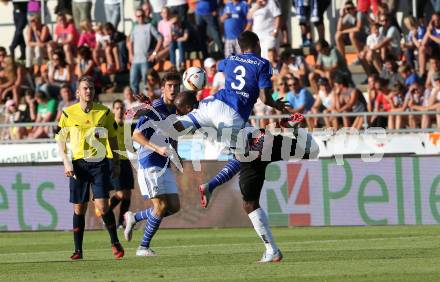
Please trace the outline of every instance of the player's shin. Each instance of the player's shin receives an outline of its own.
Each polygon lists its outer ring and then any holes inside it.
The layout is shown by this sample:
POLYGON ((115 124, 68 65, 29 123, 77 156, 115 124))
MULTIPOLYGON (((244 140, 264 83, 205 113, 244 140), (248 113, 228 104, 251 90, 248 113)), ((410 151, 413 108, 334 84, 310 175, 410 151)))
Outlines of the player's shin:
POLYGON ((155 214, 152 207, 146 210, 147 214, 147 221, 145 225, 144 235, 142 239, 140 244, 142 247, 149 248, 150 243, 153 237, 159 228, 160 225, 162 220, 162 217, 155 214))
POLYGON ((272 254, 276 253, 278 249, 278 248, 273 238, 271 230, 269 225, 267 216, 265 212, 260 208, 259 208, 248 214, 248 215, 253 225, 255 230, 258 235, 262 240, 266 248, 266 252, 272 254))
POLYGON ((111 243, 114 244, 119 242, 117 234, 117 231, 115 217, 113 212, 110 208, 102 217, 111 239, 111 243))
POLYGON ((82 248, 83 238, 85 226, 85 214, 79 215, 75 213, 73 215, 73 231, 75 247, 75 251, 79 251, 82 252, 82 248))

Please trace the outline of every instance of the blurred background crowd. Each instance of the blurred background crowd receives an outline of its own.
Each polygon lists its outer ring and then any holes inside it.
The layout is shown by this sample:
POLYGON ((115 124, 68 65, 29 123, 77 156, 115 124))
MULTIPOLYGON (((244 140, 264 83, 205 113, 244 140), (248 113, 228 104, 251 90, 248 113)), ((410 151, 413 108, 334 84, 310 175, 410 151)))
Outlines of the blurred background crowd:
MULTIPOLYGON (((91 12, 94 0, 58 0, 54 10, 49 12, 45 1, 35 0, 2 1, 4 5, 13 5, 15 32, 10 46, 0 47, 0 109, 3 123, 36 122, 50 122, 59 120, 62 109, 76 102, 75 82, 81 75, 90 75, 96 78, 97 100, 104 100, 109 93, 120 93, 127 109, 137 104, 136 95, 145 95, 152 99, 160 97, 160 78, 163 72, 174 69, 182 72, 189 66, 201 66, 206 70, 208 82, 205 88, 198 93, 198 100, 207 97, 224 87, 224 75, 216 69, 220 60, 240 51, 236 40, 243 30, 252 30, 258 34, 262 49, 262 56, 270 61, 273 67, 274 99, 282 98, 287 101, 290 113, 327 114, 322 117, 309 117, 306 122, 309 129, 324 127, 338 128, 351 127, 358 129, 369 127, 381 127, 391 129, 440 127, 440 1, 415 1, 416 17, 410 14, 396 18, 398 0, 376 0, 340 1, 340 7, 336 12, 336 32, 325 38, 324 14, 331 5, 331 0, 149 0, 104 0, 106 22, 92 22, 91 12), (134 2, 134 14, 130 29, 123 29, 121 7, 127 2, 134 2), (292 48, 291 17, 297 17, 301 34, 300 48, 292 48), (409 113, 405 115, 361 115, 366 112, 375 113, 392 112, 409 113), (50 26, 42 15, 55 15, 55 23, 50 26), (355 113, 348 116, 334 116, 341 113, 355 113), (430 112, 418 115, 410 113, 430 112)), ((33 139, 51 137, 50 126, 16 127, 2 129, 2 139, 33 139)), ((277 120, 264 117, 280 113, 258 101, 254 109, 254 115, 261 118, 256 121, 262 127, 277 120)))

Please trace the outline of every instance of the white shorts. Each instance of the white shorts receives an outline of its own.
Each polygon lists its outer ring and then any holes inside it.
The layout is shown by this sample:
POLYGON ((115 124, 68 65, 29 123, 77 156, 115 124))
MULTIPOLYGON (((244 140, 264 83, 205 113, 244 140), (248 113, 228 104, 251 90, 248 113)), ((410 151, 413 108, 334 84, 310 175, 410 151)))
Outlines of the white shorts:
POLYGON ((154 198, 159 195, 168 194, 178 194, 178 190, 175 176, 170 168, 151 167, 143 169, 142 168, 138 169, 138 181, 141 193, 146 199, 154 198))
POLYGON ((180 122, 181 121, 185 128, 193 126, 198 129, 202 128, 201 130, 208 135, 207 138, 212 141, 217 141, 222 143, 226 148, 237 147, 237 136, 241 129, 244 127, 245 123, 240 115, 232 108, 223 102, 211 96, 204 99, 199 103, 199 108, 184 116, 179 117, 180 122))

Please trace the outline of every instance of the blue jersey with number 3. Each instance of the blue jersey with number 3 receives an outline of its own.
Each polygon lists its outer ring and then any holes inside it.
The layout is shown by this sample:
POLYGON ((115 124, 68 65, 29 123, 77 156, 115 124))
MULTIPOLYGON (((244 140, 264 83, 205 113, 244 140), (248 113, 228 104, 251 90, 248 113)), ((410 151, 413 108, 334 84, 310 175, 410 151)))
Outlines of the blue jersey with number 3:
POLYGON ((233 55, 220 62, 218 66, 218 70, 223 72, 225 76, 225 88, 214 94, 215 98, 223 102, 231 107, 242 117, 244 121, 247 121, 258 98, 260 89, 268 88, 272 88, 272 83, 271 79, 272 75, 272 69, 269 61, 252 53, 245 53, 238 55, 233 55))

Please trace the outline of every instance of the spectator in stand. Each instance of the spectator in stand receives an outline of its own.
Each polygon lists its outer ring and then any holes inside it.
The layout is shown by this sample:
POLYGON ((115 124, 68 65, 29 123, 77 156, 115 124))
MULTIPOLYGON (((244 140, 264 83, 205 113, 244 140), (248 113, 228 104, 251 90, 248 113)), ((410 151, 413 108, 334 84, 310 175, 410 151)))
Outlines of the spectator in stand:
POLYGON ((314 70, 310 73, 309 77, 309 81, 313 91, 317 93, 318 89, 316 84, 317 78, 324 77, 330 80, 331 84, 333 77, 338 76, 342 77, 348 83, 352 84, 351 74, 347 66, 346 61, 335 47, 331 48, 327 41, 321 39, 316 45, 316 50, 318 53, 318 55, 314 70))
POLYGON ((26 27, 27 23, 27 2, 19 0, 12 0, 13 8, 13 17, 15 29, 14 35, 11 44, 9 48, 11 57, 15 60, 15 50, 17 46, 19 46, 21 55, 19 59, 24 61, 26 54, 26 44, 25 39, 23 35, 23 32, 26 27))
MULTIPOLYGON (((150 23, 157 28, 158 22, 162 19, 160 18, 159 17, 159 21, 156 22, 153 18, 152 15, 152 8, 149 2, 149 0, 141 5, 141 9, 143 10, 145 17, 145 21, 146 23, 150 23)), ((136 23, 137 22, 132 23, 135 25, 136 23)))
POLYGON ((282 53, 280 57, 281 67, 279 72, 282 77, 290 73, 301 81, 302 86, 309 86, 308 77, 310 70, 308 65, 305 60, 303 56, 295 55, 291 50, 287 50, 282 53))
POLYGON ((138 24, 134 27, 130 37, 129 44, 131 66, 130 73, 130 84, 136 96, 140 94, 139 83, 142 82, 144 86, 148 68, 148 61, 154 61, 158 52, 162 45, 162 37, 155 27, 149 23, 145 23, 145 16, 143 10, 139 9, 135 12, 137 23, 138 24), (149 51, 152 44, 152 35, 156 40, 156 45, 153 52, 149 55, 149 51))
POLYGON ((123 99, 124 105, 127 110, 131 109, 140 105, 141 103, 136 99, 130 86, 126 86, 123 90, 123 99))
POLYGON ((214 79, 214 77, 217 71, 217 65, 216 61, 212 58, 209 57, 204 60, 204 67, 206 74, 206 83, 203 89, 197 93, 197 100, 199 101, 204 99, 204 98, 208 97, 213 94, 211 91, 212 86, 214 79))
POLYGON ((77 30, 71 21, 68 21, 64 13, 59 13, 57 16, 57 23, 55 26, 54 37, 52 42, 48 46, 48 50, 49 58, 53 57, 54 50, 59 47, 63 47, 62 48, 65 54, 66 59, 69 64, 74 64, 74 59, 73 54, 76 49, 79 37, 77 30))
POLYGON ((367 92, 367 99, 368 97, 367 104, 367 111, 369 112, 373 112, 375 104, 375 101, 378 94, 380 82, 379 84, 379 76, 376 72, 368 77, 367 92))
POLYGON ((279 6, 278 0, 257 0, 251 7, 248 13, 248 23, 246 27, 247 30, 251 30, 258 35, 260 40, 261 50, 261 57, 268 59, 268 50, 272 48, 276 48, 278 52, 280 41, 281 13, 279 6))
POLYGON ((91 21, 92 0, 72 0, 72 8, 74 23, 76 27, 77 30, 79 30, 81 21, 86 20, 91 21))
MULTIPOLYGON (((389 82, 386 78, 379 78, 378 84, 378 93, 375 100, 374 112, 390 112, 392 107, 391 102, 391 96, 390 92, 388 88, 389 82)), ((370 116, 370 120, 369 124, 373 127, 379 127, 393 129, 393 124, 390 123, 389 117, 379 115, 375 116, 370 116)))
POLYGON ((272 67, 273 77, 279 75, 280 63, 278 59, 278 53, 276 49, 277 48, 270 48, 268 51, 268 59, 272 67))
POLYGON ((105 47, 110 41, 110 36, 104 34, 104 27, 102 23, 96 23, 93 28, 93 29, 95 33, 95 37, 96 45, 93 51, 93 57, 96 63, 99 65, 105 61, 105 47))
POLYGON ((0 82, 4 77, 4 61, 7 56, 7 51, 5 47, 0 46, 0 82))
MULTIPOLYGON (((428 99, 426 97, 430 90, 425 91, 422 84, 418 83, 419 82, 414 82, 410 87, 408 92, 405 97, 405 103, 411 112, 421 111, 425 111, 426 107, 428 103, 428 99)), ((428 115, 409 115, 408 118, 409 128, 427 128, 429 123, 429 119, 428 115)), ((433 76, 434 81, 440 79, 440 75, 433 76)))
POLYGON ((300 24, 302 39, 302 46, 306 47, 311 45, 313 41, 312 37, 311 30, 310 22, 313 22, 317 30, 318 36, 319 41, 325 39, 325 29, 323 21, 324 12, 326 11, 331 2, 330 0, 316 0, 308 1, 300 0, 292 1, 295 5, 300 24))
POLYGON ((220 54, 224 54, 223 47, 223 43, 221 39, 221 36, 219 24, 217 16, 217 11, 218 7, 217 0, 199 0, 197 3, 195 12, 196 18, 196 23, 203 43, 202 50, 204 58, 208 57, 208 36, 213 40, 217 47, 220 54))
POLYGON ((401 77, 397 71, 398 66, 397 65, 395 61, 395 57, 390 56, 386 58, 379 76, 381 76, 379 77, 385 79, 389 82, 388 83, 387 87, 390 88, 396 84, 397 83, 404 83, 404 78, 401 77))
POLYGON ((55 14, 57 14, 61 12, 66 13, 70 15, 72 15, 72 0, 57 0, 57 5, 56 5, 54 10, 55 14))
POLYGON ((23 110, 23 122, 35 122, 37 115, 37 103, 35 100, 35 94, 34 90, 30 89, 26 89, 25 92, 24 98, 25 106, 23 110))
MULTIPOLYGON (((16 102, 12 99, 10 99, 6 101, 5 106, 4 119, 3 123, 6 124, 12 124, 16 123, 21 122, 20 117, 21 119, 21 113, 18 109, 16 102)), ((26 131, 27 130, 23 127, 7 127, 2 129, 0 140, 13 140, 22 139, 24 135, 25 137, 26 131)))
MULTIPOLYGON (((312 107, 311 112, 314 114, 323 113, 328 114, 334 111, 334 108, 332 107, 333 95, 332 89, 329 80, 326 78, 320 78, 317 83, 319 88, 318 96, 316 95, 315 103, 312 107)), ((324 123, 327 128, 331 127, 333 118, 329 117, 324 117, 324 123)), ((318 119, 313 119, 311 123, 310 123, 312 127, 318 127, 318 119)))
POLYGON ((149 98, 151 102, 161 97, 162 92, 160 82, 160 78, 159 73, 154 69, 152 68, 148 70, 146 79, 147 83, 144 95, 149 98))
POLYGON ((81 32, 77 45, 79 47, 83 46, 87 46, 91 49, 95 49, 96 47, 96 40, 95 31, 94 31, 90 21, 86 20, 83 20, 80 24, 81 32))
POLYGON ((382 34, 383 38, 380 42, 371 48, 373 56, 366 58, 369 64, 373 64, 376 68, 380 67, 385 59, 391 56, 396 60, 400 60, 400 32, 396 26, 391 25, 390 18, 389 14, 385 14, 380 16, 380 23, 382 26, 380 29, 380 33, 382 34), (380 56, 378 56, 376 51, 380 51, 380 56))
POLYGON ((426 77, 425 84, 425 88, 432 88, 432 86, 434 82, 433 78, 434 74, 439 73, 440 73, 440 54, 433 54, 433 55, 429 60, 429 69, 426 77))
POLYGON ((170 44, 170 60, 173 66, 178 70, 185 69, 185 48, 186 44, 189 39, 189 31, 186 25, 175 15, 172 19, 172 31, 171 29, 172 40, 170 44), (176 59, 176 50, 178 50, 178 62, 176 59))
MULTIPOLYGON (((275 76, 274 87, 275 92, 272 94, 272 98, 275 100, 281 99, 281 101, 288 102, 287 97, 289 90, 288 82, 290 77, 284 76, 275 76)), ((277 110, 266 105, 265 105, 259 98, 254 106, 254 111, 255 115, 264 117, 265 116, 273 114, 281 115, 283 113, 277 110)), ((268 120, 260 119, 260 128, 265 128, 262 125, 266 126, 273 123, 275 121, 272 119, 268 120)), ((275 124, 279 125, 280 119, 277 119, 275 124)))
POLYGON ((66 83, 70 85, 72 81, 72 72, 70 67, 65 60, 63 51, 58 51, 53 54, 52 59, 48 64, 48 70, 47 79, 46 83, 40 86, 39 90, 45 92, 50 97, 57 98, 60 90, 61 85, 66 84, 66 83))
POLYGON ((381 0, 357 0, 357 10, 363 13, 368 17, 371 10, 374 15, 376 15, 378 11, 378 5, 380 1, 381 0))
MULTIPOLYGON (((35 99, 38 105, 37 108, 37 112, 36 123, 50 122, 55 120, 57 113, 57 102, 54 98, 48 99, 45 93, 40 91, 35 94, 35 99)), ((29 139, 46 138, 50 137, 51 132, 51 128, 48 126, 37 126, 32 128, 32 129, 28 136, 29 139)))
MULTIPOLYGON (((315 100, 310 92, 306 88, 302 87, 299 78, 294 77, 288 81, 289 91, 286 98, 290 107, 287 108, 288 111, 293 114, 296 113, 300 113, 305 114, 310 113, 311 109, 314 104, 315 100)), ((309 129, 313 128, 312 123, 314 122, 310 119, 306 119, 309 126, 309 129)))
MULTIPOLYGON (((348 113, 346 112, 360 113, 365 112, 366 108, 366 102, 364 97, 362 93, 359 89, 355 88, 349 86, 347 79, 343 76, 337 75, 334 80, 333 97, 332 105, 334 105, 334 113, 348 113)), ((342 117, 343 127, 352 127, 356 129, 360 129, 364 122, 363 116, 358 116, 353 118, 351 117, 342 117)), ((333 127, 338 130, 339 127, 339 119, 335 118, 333 121, 333 127)))
POLYGON ((103 28, 104 34, 106 38, 109 38, 109 41, 105 45, 105 51, 108 64, 114 64, 116 72, 123 72, 127 70, 128 58, 128 53, 126 43, 127 38, 125 34, 116 30, 112 23, 106 23, 103 28))
POLYGON ((234 0, 226 2, 223 12, 220 18, 221 22, 224 24, 225 50, 225 58, 226 58, 233 54, 240 54, 241 52, 240 48, 238 44, 238 37, 244 30, 246 26, 247 20, 247 15, 249 7, 246 1, 242 0, 234 0))
MULTIPOLYGON (((416 73, 407 65, 401 65, 398 70, 399 76, 403 79, 405 87, 409 87, 414 81, 418 81, 419 79, 416 73)), ((394 85, 396 85, 395 83, 394 85)))
MULTIPOLYGON (((392 88, 390 97, 391 103, 391 112, 405 112, 407 108, 407 105, 405 105, 405 95, 406 89, 404 85, 400 84, 397 84, 392 88)), ((403 128, 407 121, 407 117, 402 115, 399 115, 395 116, 389 116, 388 123, 388 124, 390 128, 399 129, 403 128)))
POLYGON ((426 59, 435 54, 440 54, 440 12, 435 12, 432 16, 427 28, 426 32, 423 38, 421 45, 419 49, 419 73, 420 77, 424 77, 426 70, 426 59))
POLYGON ((96 91, 96 89, 100 89, 102 87, 101 82, 98 78, 100 77, 100 73, 99 72, 96 64, 93 60, 92 56, 92 52, 90 48, 86 46, 83 46, 78 49, 79 61, 78 59, 77 70, 77 77, 87 76, 91 76, 95 78, 95 89, 96 93, 100 93, 100 91, 96 91))
POLYGON ((38 15, 34 15, 29 17, 29 27, 27 31, 26 62, 26 68, 30 69, 33 64, 33 59, 35 59, 38 67, 37 74, 40 70, 41 66, 43 62, 43 58, 46 52, 46 45, 51 39, 50 31, 47 25, 41 23, 40 16, 38 15))
MULTIPOLYGON (((435 117, 437 128, 440 128, 440 75, 437 74, 437 75, 433 77, 435 78, 433 87, 430 94, 429 98, 427 102, 427 106, 425 107, 425 111, 435 111, 436 113, 435 117)), ((426 116, 427 121, 426 128, 430 128, 431 126, 431 122, 434 116, 435 115, 427 115, 427 118, 426 116)))
POLYGON ((218 70, 214 76, 213 82, 211 90, 212 95, 219 91, 220 90, 225 88, 225 79, 224 72, 220 72, 218 70))
POLYGON ((372 23, 370 27, 370 33, 367 37, 366 44, 363 51, 359 55, 359 60, 361 64, 367 75, 371 75, 372 71, 368 62, 372 62, 377 72, 380 72, 381 68, 378 64, 379 60, 373 60, 374 57, 380 57, 380 50, 373 50, 371 49, 384 39, 382 35, 379 31, 380 27, 377 23, 372 23))
MULTIPOLYGON (((105 10, 106 22, 110 22, 117 30, 120 21, 121 19, 121 0, 104 0, 104 6, 105 10)), ((156 1, 151 1, 154 2, 156 1)))
POLYGON ((18 106, 20 102, 21 97, 25 89, 31 88, 33 87, 32 82, 24 67, 20 64, 17 64, 14 59, 10 55, 4 59, 4 72, 6 80, 5 82, 0 84, 0 102, 4 102, 7 97, 12 98, 18 106))
POLYGON ((154 1, 150 1, 149 4, 151 5, 152 15, 152 19, 153 23, 160 23, 158 22, 162 19, 161 17, 161 13, 167 2, 166 0, 158 0, 154 1))
POLYGON ((402 49, 404 52, 406 63, 409 66, 413 69, 415 69, 416 53, 418 53, 424 36, 426 32, 426 27, 421 24, 412 16, 406 16, 403 21, 405 26, 409 32, 405 37, 405 41, 402 45, 402 49))
POLYGON ((339 18, 337 24, 337 31, 335 37, 336 44, 339 51, 345 59, 345 46, 349 41, 354 46, 358 57, 360 57, 360 53, 362 52, 369 29, 368 24, 368 19, 364 13, 357 11, 355 6, 351 0, 345 2, 343 7, 340 9, 340 13, 339 18))
POLYGON ((170 45, 172 41, 172 30, 173 22, 170 15, 169 8, 165 7, 164 7, 161 12, 161 16, 162 18, 159 22, 157 28, 161 35, 162 35, 163 39, 162 47, 158 55, 158 56, 161 60, 165 60, 170 54, 170 45))
POLYGON ((166 6, 170 9, 170 13, 173 14, 177 14, 184 24, 185 23, 188 21, 188 0, 167 0, 166 2, 166 6))
POLYGON ((71 90, 70 85, 66 84, 62 84, 60 90, 60 95, 61 99, 58 103, 57 110, 57 114, 55 120, 58 121, 60 120, 62 113, 63 110, 77 102, 71 90))

